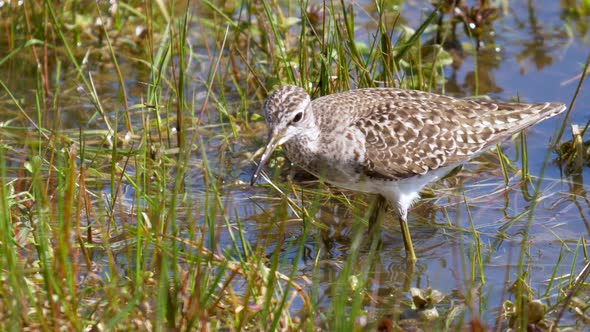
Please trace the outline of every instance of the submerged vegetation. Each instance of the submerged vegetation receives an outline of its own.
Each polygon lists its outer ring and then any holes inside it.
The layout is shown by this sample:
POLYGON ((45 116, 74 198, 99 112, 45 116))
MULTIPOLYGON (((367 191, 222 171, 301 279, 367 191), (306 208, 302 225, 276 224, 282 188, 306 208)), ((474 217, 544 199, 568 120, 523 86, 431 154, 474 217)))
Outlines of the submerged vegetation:
MULTIPOLYGON (((588 123, 576 123, 573 138, 554 149, 547 148, 547 132, 541 150, 521 135, 507 151, 482 155, 473 166, 425 193, 410 227, 417 232, 418 266, 413 274, 405 269, 400 237, 395 227, 383 226, 383 240, 366 237, 367 196, 361 194, 333 191, 290 166, 279 152, 273 160, 266 184, 251 188, 247 183, 266 132, 259 109, 269 91, 287 82, 305 87, 314 97, 360 87, 392 86, 468 96, 501 92, 490 73, 500 67, 502 42, 493 28, 514 1, 436 1, 419 15, 403 13, 404 1, 272 1, 205 0, 193 2, 136 2, 34 1, 0 1, 0 173, 0 330, 317 330, 392 330, 418 328, 426 330, 585 330, 590 324, 588 281, 589 202, 583 176, 588 176, 588 123)), ((566 47, 569 38, 587 42, 588 1, 562 1, 561 13, 567 29, 540 29, 533 6, 516 14, 519 24, 530 23, 531 36, 513 56, 524 69, 532 62, 539 71, 553 62, 550 47, 566 47)), ((554 138, 566 142, 578 97, 586 77, 588 60, 584 60, 564 101, 570 102, 567 117, 556 123, 554 138)))

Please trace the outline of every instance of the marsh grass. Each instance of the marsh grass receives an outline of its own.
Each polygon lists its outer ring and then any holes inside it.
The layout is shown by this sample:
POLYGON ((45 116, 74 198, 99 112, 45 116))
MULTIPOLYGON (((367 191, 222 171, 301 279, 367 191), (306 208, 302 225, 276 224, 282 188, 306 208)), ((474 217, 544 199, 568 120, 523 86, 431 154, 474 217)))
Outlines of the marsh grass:
MULTIPOLYGON (((477 227, 461 176, 449 181, 441 206, 449 222, 437 225, 434 213, 423 217, 428 221, 419 231, 436 230, 459 243, 451 257, 459 261, 462 288, 435 301, 431 290, 409 298, 413 275, 396 259, 394 271, 386 271, 381 261, 399 254, 401 247, 389 248, 375 237, 366 238, 366 196, 329 190, 323 183, 292 183, 278 173, 265 179, 267 184, 252 190, 225 165, 247 169, 253 155, 243 152, 261 144, 260 117, 253 113, 272 86, 287 83, 302 85, 316 96, 359 87, 390 86, 436 91, 444 84, 443 70, 451 58, 441 46, 422 44, 437 15, 434 7, 415 31, 402 24, 399 15, 384 8, 386 2, 376 1, 375 30, 368 32, 367 43, 357 42, 358 8, 344 1, 323 2, 314 8, 305 1, 283 5, 272 1, 236 3, 205 0, 192 11, 190 2, 168 5, 161 2, 104 4, 75 2, 28 2, 0 12, 9 22, 10 32, 2 44, 8 50, 0 55, 1 80, 0 171, 0 330, 247 330, 358 330, 409 326, 408 317, 438 307, 439 318, 415 323, 425 328, 457 330, 495 322, 497 330, 505 323, 498 309, 487 305, 491 294, 480 293, 495 252, 515 222, 527 223, 518 250, 510 254, 518 258, 515 275, 523 277, 516 287, 503 289, 502 299, 513 299, 511 317, 515 329, 526 329, 530 302, 539 299, 548 305, 552 321, 559 322, 566 307, 584 317, 588 299, 581 295, 587 284, 587 262, 581 272, 576 261, 588 262, 587 245, 583 237, 575 243, 564 241, 544 291, 527 289, 527 272, 533 270, 527 239, 543 177, 533 177, 527 169, 524 139, 517 144, 523 167, 512 166, 513 159, 499 152, 505 185, 519 187, 532 207, 512 218, 491 235, 477 227), (260 206, 261 215, 245 217, 235 202, 245 198, 240 192, 255 193, 252 197, 260 206), (333 206, 345 207, 346 225, 328 226, 319 220, 337 210, 333 206), (348 246, 336 249, 341 255, 330 260, 331 235, 344 234, 348 246), (384 297, 378 285, 385 274, 395 274, 395 287, 384 297), (131 68, 147 79, 132 93, 126 72, 131 68), (573 258, 569 275, 559 275, 565 254, 573 258), (19 89, 19 69, 34 75, 25 78, 29 89, 19 89), (112 82, 101 82, 95 78, 106 70, 113 75, 112 82), (66 113, 71 106, 81 110, 72 121, 66 113), (456 224, 464 212, 469 224, 456 224), (112 83, 116 93, 104 95, 112 83), (513 169, 523 169, 518 178, 513 169), (195 28, 207 30, 194 35, 195 28)), ((497 169, 497 162, 481 159, 482 168, 497 169)), ((514 271, 506 265, 506 283, 513 282, 514 271)), ((275 169, 288 162, 278 156, 275 169)), ((397 235, 393 226, 385 229, 397 235)))

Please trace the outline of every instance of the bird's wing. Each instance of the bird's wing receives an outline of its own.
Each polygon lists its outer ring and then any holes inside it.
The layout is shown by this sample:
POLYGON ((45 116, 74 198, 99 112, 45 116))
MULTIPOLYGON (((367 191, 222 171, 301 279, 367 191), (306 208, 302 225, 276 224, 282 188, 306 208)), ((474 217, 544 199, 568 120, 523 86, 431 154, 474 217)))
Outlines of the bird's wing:
POLYGON ((366 175, 388 179, 397 179, 421 175, 431 170, 461 164, 519 131, 544 119, 559 113, 565 109, 564 104, 550 103, 538 104, 508 103, 460 99, 412 90, 390 89, 354 90, 371 95, 364 99, 369 101, 360 110, 353 125, 365 135, 365 155, 363 168, 366 175))

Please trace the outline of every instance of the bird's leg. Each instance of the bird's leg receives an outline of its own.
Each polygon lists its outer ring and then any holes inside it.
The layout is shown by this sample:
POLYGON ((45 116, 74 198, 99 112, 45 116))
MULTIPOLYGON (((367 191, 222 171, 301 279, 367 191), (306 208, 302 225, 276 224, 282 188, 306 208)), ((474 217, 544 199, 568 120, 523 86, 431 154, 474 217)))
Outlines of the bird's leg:
POLYGON ((406 257, 409 262, 414 263, 418 260, 417 259, 414 250, 410 232, 407 220, 407 211, 402 211, 399 215, 400 225, 402 233, 405 248, 406 252, 406 257))
MULTIPOLYGON (((399 217, 400 223, 406 255, 408 262, 413 264, 417 261, 411 237, 407 220, 407 211, 399 211, 398 215, 399 217)), ((369 219, 369 233, 371 234, 375 231, 375 227, 380 224, 380 218, 386 207, 388 202, 385 197, 381 195, 377 195, 375 199, 372 204, 369 219)))
POLYGON ((381 219, 379 219, 382 214, 383 210, 385 210, 387 202, 385 198, 381 195, 377 195, 377 196, 373 201, 370 209, 370 213, 368 221, 369 227, 369 233, 372 233, 379 224, 381 219))
POLYGON ((385 198, 381 195, 377 195, 371 204, 369 212, 368 223, 368 232, 369 238, 373 241, 377 241, 377 248, 381 248, 383 244, 382 238, 379 231, 380 230, 381 220, 385 214, 383 213, 386 207, 387 202, 385 198))

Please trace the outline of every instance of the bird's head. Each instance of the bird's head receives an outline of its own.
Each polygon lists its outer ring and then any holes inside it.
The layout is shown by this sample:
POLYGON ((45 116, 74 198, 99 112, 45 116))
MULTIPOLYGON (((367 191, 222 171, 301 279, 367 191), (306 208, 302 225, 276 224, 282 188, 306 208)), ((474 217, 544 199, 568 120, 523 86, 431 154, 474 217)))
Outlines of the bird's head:
POLYGON ((256 182, 262 168, 266 163, 275 149, 306 130, 313 125, 313 115, 311 107, 311 99, 308 93, 302 88, 291 85, 281 86, 268 97, 263 106, 263 113, 269 130, 267 143, 257 168, 251 179, 251 185, 256 182))

